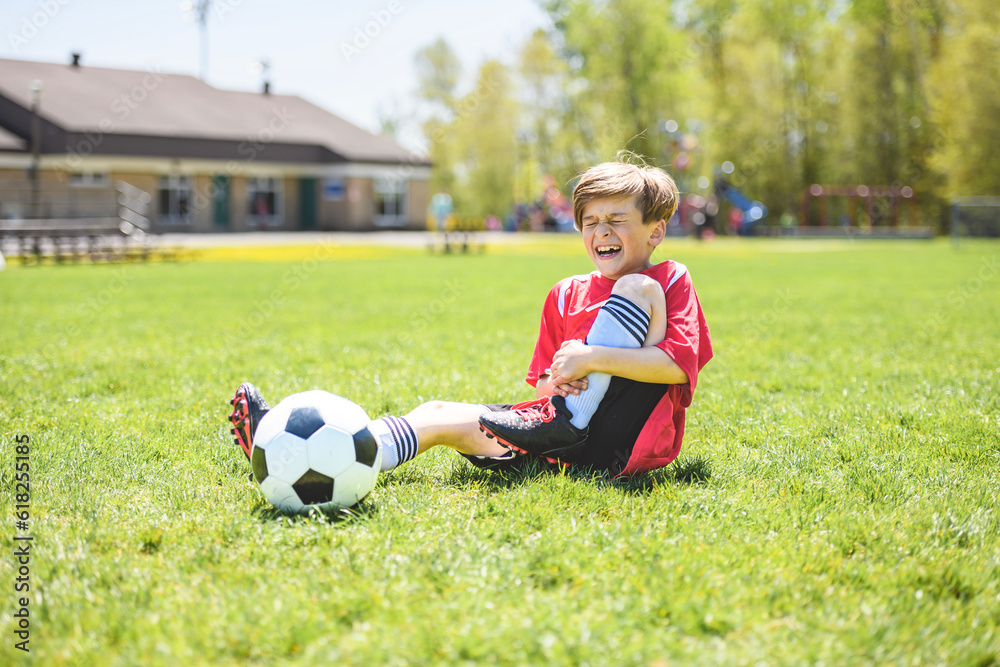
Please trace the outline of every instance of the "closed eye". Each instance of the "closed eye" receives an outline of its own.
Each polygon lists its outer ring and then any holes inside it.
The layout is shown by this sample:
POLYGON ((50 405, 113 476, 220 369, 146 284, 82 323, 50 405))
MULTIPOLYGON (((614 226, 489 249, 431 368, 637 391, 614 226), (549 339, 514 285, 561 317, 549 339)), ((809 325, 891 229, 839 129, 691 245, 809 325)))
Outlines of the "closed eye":
POLYGON ((620 224, 628 222, 626 219, 615 219, 613 220, 608 220, 600 221, 594 220, 588 221, 584 221, 583 226, 586 227, 591 227, 595 226, 601 222, 608 224, 620 224))

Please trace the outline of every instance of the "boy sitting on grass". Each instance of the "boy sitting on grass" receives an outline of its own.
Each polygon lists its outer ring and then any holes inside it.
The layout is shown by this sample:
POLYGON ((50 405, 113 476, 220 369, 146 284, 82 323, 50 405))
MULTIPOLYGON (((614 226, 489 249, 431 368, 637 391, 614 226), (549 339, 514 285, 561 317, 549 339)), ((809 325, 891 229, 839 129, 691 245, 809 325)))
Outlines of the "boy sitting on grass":
MULTIPOLYGON (((683 436, 685 409, 690 405, 699 370, 712 358, 710 334, 686 266, 670 260, 653 265, 650 256, 664 238, 667 222, 677 209, 679 194, 673 179, 659 168, 621 163, 603 163, 585 172, 573 194, 576 228, 582 232, 585 250, 596 268, 593 273, 564 278, 551 289, 543 307, 540 331, 526 380, 536 388, 537 400, 514 405, 486 405, 433 401, 421 405, 404 417, 386 417, 372 421, 368 427, 382 447, 382 471, 390 470, 439 444, 455 449, 479 468, 510 470, 535 457, 562 466, 579 466, 616 475, 629 475, 666 466, 678 455, 683 436)), ((269 407, 252 383, 243 383, 230 403, 234 408, 230 417, 236 442, 250 457, 254 431, 269 407)))

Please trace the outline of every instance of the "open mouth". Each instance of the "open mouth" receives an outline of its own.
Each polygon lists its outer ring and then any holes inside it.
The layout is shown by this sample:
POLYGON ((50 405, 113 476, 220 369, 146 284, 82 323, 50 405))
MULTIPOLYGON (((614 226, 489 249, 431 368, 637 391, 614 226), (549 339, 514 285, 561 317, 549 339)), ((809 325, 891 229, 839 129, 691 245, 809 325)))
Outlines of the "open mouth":
POLYGON ((602 259, 609 259, 619 255, 622 249, 621 246, 615 245, 603 245, 595 247, 596 254, 602 259))

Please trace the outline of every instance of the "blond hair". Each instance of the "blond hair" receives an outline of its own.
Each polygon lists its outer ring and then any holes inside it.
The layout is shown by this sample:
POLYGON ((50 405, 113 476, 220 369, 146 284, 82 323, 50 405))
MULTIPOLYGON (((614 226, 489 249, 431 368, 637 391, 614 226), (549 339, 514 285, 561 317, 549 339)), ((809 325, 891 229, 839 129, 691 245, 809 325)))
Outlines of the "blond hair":
POLYGON ((645 224, 663 219, 668 221, 678 207, 679 192, 673 179, 662 169, 646 165, 639 166, 621 162, 605 162, 590 168, 582 176, 573 193, 575 225, 578 231, 582 231, 582 217, 585 206, 592 201, 599 199, 616 199, 630 197, 636 197, 636 206, 641 213, 645 224))

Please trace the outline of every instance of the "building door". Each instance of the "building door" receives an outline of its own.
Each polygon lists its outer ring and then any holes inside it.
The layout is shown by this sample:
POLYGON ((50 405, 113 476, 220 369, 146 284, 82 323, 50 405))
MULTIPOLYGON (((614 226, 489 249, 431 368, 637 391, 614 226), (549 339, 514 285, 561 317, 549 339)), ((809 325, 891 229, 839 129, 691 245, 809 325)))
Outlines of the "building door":
POLYGON ((300 229, 312 230, 316 228, 317 208, 317 191, 315 178, 299 178, 299 185, 300 215, 300 229))
POLYGON ((212 177, 213 207, 213 219, 214 227, 219 231, 228 229, 230 219, 229 212, 229 208, 231 180, 228 174, 217 174, 212 177))

